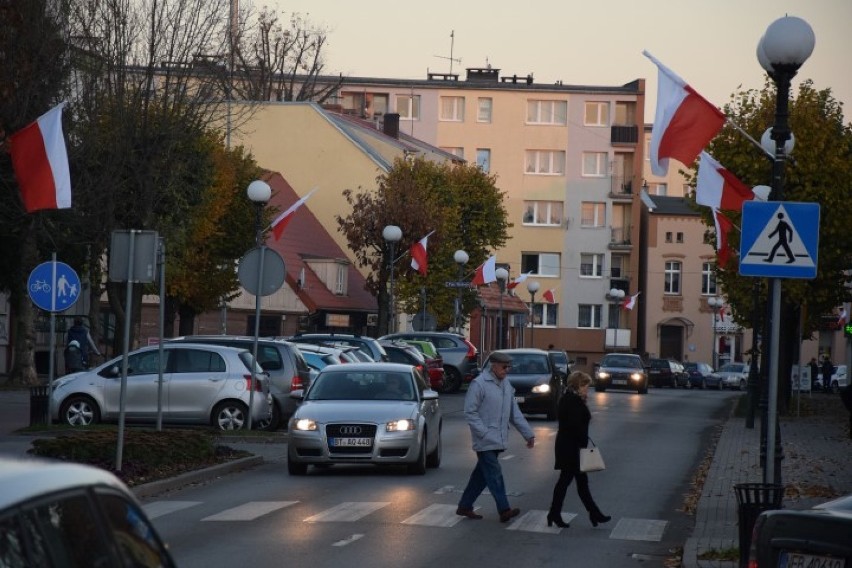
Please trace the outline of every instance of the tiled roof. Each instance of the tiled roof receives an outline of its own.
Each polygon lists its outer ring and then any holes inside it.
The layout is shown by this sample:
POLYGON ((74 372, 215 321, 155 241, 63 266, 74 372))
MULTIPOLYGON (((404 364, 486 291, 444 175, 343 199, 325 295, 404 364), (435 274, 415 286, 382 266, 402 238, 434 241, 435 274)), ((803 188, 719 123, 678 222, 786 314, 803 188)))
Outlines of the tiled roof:
MULTIPOLYGON (((487 285, 478 287, 478 292, 481 300, 487 310, 500 310, 500 294, 498 285, 495 282, 487 285)), ((522 313, 530 310, 522 299, 509 293, 503 295, 502 304, 503 312, 522 313)))

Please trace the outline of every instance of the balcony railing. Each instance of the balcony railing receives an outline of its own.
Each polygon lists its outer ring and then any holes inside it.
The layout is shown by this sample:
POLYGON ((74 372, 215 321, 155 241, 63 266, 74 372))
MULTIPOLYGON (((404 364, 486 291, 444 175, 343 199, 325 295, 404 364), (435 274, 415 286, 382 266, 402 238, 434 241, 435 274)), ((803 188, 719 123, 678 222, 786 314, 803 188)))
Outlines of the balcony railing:
POLYGON ((610 247, 628 247, 632 245, 630 234, 631 230, 629 226, 625 227, 611 227, 611 234, 610 247))
POLYGON ((613 175, 615 176, 611 176, 610 198, 616 198, 631 199, 633 194, 632 179, 625 176, 613 175))
POLYGON ((611 144, 637 144, 639 140, 639 130, 637 125, 613 125, 611 128, 611 144))

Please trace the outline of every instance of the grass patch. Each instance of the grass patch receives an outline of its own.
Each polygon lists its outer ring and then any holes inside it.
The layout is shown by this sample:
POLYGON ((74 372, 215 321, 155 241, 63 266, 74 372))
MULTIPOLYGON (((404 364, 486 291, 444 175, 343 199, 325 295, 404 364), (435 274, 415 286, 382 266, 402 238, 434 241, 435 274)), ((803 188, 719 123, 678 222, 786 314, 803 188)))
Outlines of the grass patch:
POLYGON ((706 551, 696 556, 700 560, 733 561, 735 562, 739 561, 740 553, 739 548, 729 548, 721 550, 711 549, 706 551))

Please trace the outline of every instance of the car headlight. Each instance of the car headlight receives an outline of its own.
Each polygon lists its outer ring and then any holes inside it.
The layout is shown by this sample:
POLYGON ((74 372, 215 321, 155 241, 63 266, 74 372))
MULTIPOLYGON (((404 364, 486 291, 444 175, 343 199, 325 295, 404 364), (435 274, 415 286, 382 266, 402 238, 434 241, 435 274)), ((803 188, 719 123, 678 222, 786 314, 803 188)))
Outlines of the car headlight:
POLYGON ((633 381, 638 381, 642 380, 643 376, 641 373, 632 373, 630 376, 633 381))
POLYGON ((295 420, 293 426, 295 430, 302 431, 317 431, 318 427, 317 423, 311 419, 304 418, 295 420))
POLYGON ((547 384, 536 385, 530 390, 534 393, 543 394, 549 393, 551 390, 550 385, 546 383, 547 384))
POLYGON ((599 371, 598 374, 598 378, 602 379, 606 379, 609 378, 610 375, 611 374, 605 371, 599 371))
POLYGON ((394 421, 388 422, 386 425, 386 431, 391 432, 408 431, 415 430, 416 423, 412 420, 406 419, 402 419, 394 421))

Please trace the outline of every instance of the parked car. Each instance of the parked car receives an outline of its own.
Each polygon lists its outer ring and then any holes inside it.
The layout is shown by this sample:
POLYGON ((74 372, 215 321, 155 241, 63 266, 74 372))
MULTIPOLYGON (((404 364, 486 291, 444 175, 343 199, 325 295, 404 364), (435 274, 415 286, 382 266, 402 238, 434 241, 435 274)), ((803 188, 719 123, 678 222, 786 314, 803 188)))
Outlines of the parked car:
POLYGON ((404 342, 417 348, 420 352, 429 357, 436 358, 441 357, 434 344, 430 341, 402 338, 397 340, 404 342))
POLYGON ((564 375, 566 379, 571 372, 574 362, 570 359, 565 351, 561 350, 548 350, 547 352, 552 364, 553 364, 558 371, 564 375))
POLYGON ((304 398, 289 424, 288 457, 287 464, 289 475, 305 475, 309 465, 353 464, 404 465, 411 474, 425 474, 427 467, 439 468, 442 451, 441 433, 442 419, 438 393, 428 387, 412 366, 394 363, 355 363, 329 366, 322 370, 306 392, 296 391, 291 396, 304 398))
MULTIPOLYGON (((257 365, 254 379, 250 370, 253 360, 251 352, 239 348, 208 344, 181 342, 168 342, 163 345, 162 419, 164 423, 187 424, 210 424, 221 430, 237 430, 247 427, 250 400, 252 411, 252 423, 258 423, 271 418, 272 406, 268 375, 257 365)), ((115 422, 119 419, 122 376, 122 357, 117 357, 93 369, 67 375, 54 381, 52 396, 52 419, 73 426, 86 426, 102 422, 115 422)), ((128 354, 125 402, 125 419, 129 422, 153 422, 157 419, 159 388, 159 346, 148 346, 128 354)))
POLYGON ((365 336, 349 334, 325 333, 309 333, 305 334, 298 334, 288 339, 296 343, 307 343, 334 346, 352 346, 356 347, 365 354, 370 360, 379 362, 384 361, 388 361, 387 355, 384 350, 376 339, 365 336))
MULTIPOLYGON (((840 390, 848 385, 847 366, 845 365, 834 365, 829 388, 835 394, 840 392, 840 390)), ((823 384, 822 377, 816 380, 813 386, 814 390, 825 390, 823 384)))
POLYGON ((343 364, 363 361, 354 353, 360 352, 359 348, 347 346, 335 347, 325 345, 305 343, 293 343, 299 350, 308 362, 321 370, 321 369, 330 364, 343 364))
POLYGON ((757 568, 798 567, 818 567, 835 568, 852 566, 852 496, 848 495, 805 510, 779 509, 766 511, 760 514, 755 521, 749 553, 749 566, 757 568))
POLYGON ((736 389, 746 391, 749 372, 749 365, 745 363, 734 362, 723 365, 717 372, 721 379, 722 388, 736 389))
POLYGON ((515 398, 521 411, 526 414, 545 414, 548 420, 556 420, 558 407, 565 385, 565 380, 561 372, 554 366, 549 357, 547 351, 533 348, 519 348, 517 349, 505 349, 492 352, 485 364, 486 368, 494 354, 499 352, 509 356, 513 360, 506 376, 515 391, 515 398))
MULTIPOLYGON (((682 373, 681 369, 678 363, 670 359, 658 358, 650 358, 648 362, 649 366, 648 372, 650 384, 655 387, 669 387, 674 388, 678 386, 678 380, 682 373)), ((686 378, 683 372, 684 383, 686 378)))
POLYGON ((428 341, 434 344, 443 360, 445 372, 445 387, 444 392, 451 393, 459 391, 463 384, 468 384, 479 372, 479 354, 477 349, 469 340, 458 334, 447 332, 427 332, 408 332, 389 334, 379 339, 412 339, 428 341))
POLYGON ((604 392, 609 388, 618 388, 635 390, 640 394, 648 394, 649 377, 642 359, 639 355, 623 353, 610 353, 604 355, 595 372, 593 383, 596 392, 604 392))
POLYGON ((407 343, 401 341, 381 340, 380 342, 387 353, 391 362, 409 364, 415 367, 423 376, 432 389, 440 392, 443 390, 445 373, 440 359, 436 359, 428 358, 415 347, 407 343))
POLYGON ((168 550, 142 507, 133 494, 118 478, 103 469, 61 461, 31 460, 18 460, 0 456, 0 533, 2 537, 0 548, 0 565, 12 567, 83 566, 143 566, 173 568, 175 564, 168 550))
MULTIPOLYGON (((300 350, 293 344, 283 340, 264 338, 258 338, 257 360, 261 368, 269 374, 270 391, 274 403, 272 415, 269 420, 261 421, 257 428, 272 430, 276 430, 285 425, 296 408, 296 403, 288 394, 293 390, 306 387, 311 379, 308 366, 300 350)), ((253 351, 254 337, 233 335, 193 335, 175 338, 169 341, 179 341, 230 346, 253 351)))
POLYGON ((683 365, 688 376, 688 380, 690 388, 698 388, 702 389, 709 388, 713 388, 721 390, 721 377, 715 373, 709 364, 701 362, 688 362, 683 365))

